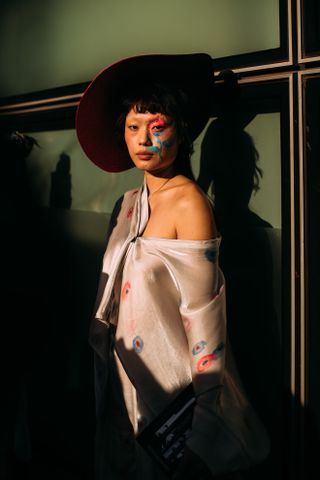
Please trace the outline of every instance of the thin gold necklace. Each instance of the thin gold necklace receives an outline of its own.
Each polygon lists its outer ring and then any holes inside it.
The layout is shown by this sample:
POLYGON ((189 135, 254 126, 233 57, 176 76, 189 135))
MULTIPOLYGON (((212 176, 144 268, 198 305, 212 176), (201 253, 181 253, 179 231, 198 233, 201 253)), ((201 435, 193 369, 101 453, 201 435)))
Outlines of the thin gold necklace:
POLYGON ((165 180, 165 181, 160 187, 153 191, 154 192, 149 193, 149 197, 155 193, 161 190, 169 181, 170 179, 171 181, 171 177, 169 177, 169 178, 165 180))

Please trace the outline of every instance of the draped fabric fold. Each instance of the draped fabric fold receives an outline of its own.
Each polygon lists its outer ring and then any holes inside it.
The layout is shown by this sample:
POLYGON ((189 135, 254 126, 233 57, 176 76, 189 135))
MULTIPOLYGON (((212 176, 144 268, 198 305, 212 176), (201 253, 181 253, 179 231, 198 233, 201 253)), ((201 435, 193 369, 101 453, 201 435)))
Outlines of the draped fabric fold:
MULTIPOLYGON (((97 308, 90 339, 92 345, 101 361, 103 357, 100 335, 110 336, 110 324, 115 331, 114 347, 109 358, 105 350, 104 366, 106 370, 115 368, 123 398, 124 411, 130 421, 132 439, 192 381, 197 399, 194 413, 192 435, 187 444, 208 466, 213 474, 230 472, 249 467, 265 458, 269 448, 267 436, 263 427, 246 397, 236 370, 227 336, 225 289, 224 275, 219 268, 219 252, 220 238, 209 240, 179 240, 159 238, 147 238, 142 236, 149 214, 146 184, 138 190, 130 191, 125 194, 114 224, 103 261, 103 276, 108 280, 97 301, 97 308)), ((99 404, 106 401, 106 396, 115 395, 114 387, 103 389, 96 384, 96 392, 100 392, 99 404)), ((110 411, 110 425, 116 420, 110 411)))

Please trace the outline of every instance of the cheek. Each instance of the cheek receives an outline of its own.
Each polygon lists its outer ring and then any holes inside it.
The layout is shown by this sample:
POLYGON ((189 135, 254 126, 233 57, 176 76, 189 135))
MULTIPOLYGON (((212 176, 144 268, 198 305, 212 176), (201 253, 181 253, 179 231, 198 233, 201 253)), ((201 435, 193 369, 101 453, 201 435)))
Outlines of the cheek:
POLYGON ((155 134, 153 136, 153 143, 159 145, 168 149, 172 147, 177 142, 175 133, 170 132, 166 133, 167 132, 163 133, 155 134))
POLYGON ((124 138, 125 146, 126 144, 128 150, 130 151, 132 148, 133 142, 131 137, 129 137, 131 136, 126 134, 125 133, 124 138))
POLYGON ((179 143, 176 135, 174 134, 173 134, 163 141, 163 145, 171 154, 176 155, 179 149, 179 143))

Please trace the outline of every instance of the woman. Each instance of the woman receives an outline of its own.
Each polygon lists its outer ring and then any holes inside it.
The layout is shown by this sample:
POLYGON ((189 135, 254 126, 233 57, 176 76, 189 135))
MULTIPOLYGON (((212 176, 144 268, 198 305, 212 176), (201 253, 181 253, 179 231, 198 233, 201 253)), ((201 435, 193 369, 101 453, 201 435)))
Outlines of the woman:
POLYGON ((97 76, 86 90, 79 105, 76 122, 79 141, 87 155, 96 165, 109 172, 122 171, 134 166, 144 172, 144 182, 140 189, 127 192, 116 204, 110 224, 108 245, 105 254, 90 340, 95 352, 97 415, 96 474, 99 479, 118 479, 135 478, 150 479, 215 478, 247 468, 267 456, 268 444, 264 430, 244 394, 232 362, 230 349, 227 345, 224 278, 218 266, 219 237, 217 233, 210 203, 193 180, 190 165, 192 142, 204 127, 209 117, 209 99, 213 81, 211 58, 205 54, 185 55, 146 55, 124 59, 108 67, 97 76), (190 435, 187 440, 183 457, 174 473, 165 472, 136 439, 192 381, 196 398, 190 435))

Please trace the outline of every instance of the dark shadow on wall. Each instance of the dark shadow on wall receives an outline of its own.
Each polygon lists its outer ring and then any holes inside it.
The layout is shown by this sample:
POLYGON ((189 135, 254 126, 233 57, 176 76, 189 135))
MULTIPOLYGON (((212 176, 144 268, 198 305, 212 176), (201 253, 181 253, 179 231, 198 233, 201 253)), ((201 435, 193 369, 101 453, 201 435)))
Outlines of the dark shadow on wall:
POLYGON ((92 356, 87 337, 104 247, 108 220, 107 215, 88 212, 76 212, 69 210, 71 203, 70 159, 63 153, 53 177, 51 193, 52 208, 44 208, 39 206, 31 188, 26 169, 26 160, 32 149, 37 148, 33 138, 24 135, 8 133, 1 135, 2 171, 2 218, 1 223, 3 292, 1 346, 1 368, 4 403, 0 415, 0 478, 4 480, 70 479, 91 480, 93 476, 94 405, 92 356))
POLYGON ((70 171, 71 165, 71 161, 70 156, 65 153, 61 153, 59 160, 57 164, 56 169, 51 175, 51 180, 50 199, 49 203, 50 207, 70 209, 72 204, 71 187, 71 175, 70 171))
POLYGON ((214 212, 218 228, 222 238, 220 253, 220 265, 226 278, 228 331, 230 340, 242 380, 251 401, 267 429, 272 443, 272 453, 259 474, 259 479, 281 478, 281 457, 283 424, 282 411, 283 399, 280 327, 281 319, 277 318, 274 300, 274 262, 270 241, 272 225, 250 210, 249 203, 252 194, 258 190, 262 172, 257 164, 259 156, 252 139, 244 128, 255 117, 254 113, 240 110, 236 101, 233 103, 229 101, 221 104, 217 119, 213 120, 206 131, 201 147, 200 171, 198 181, 203 190, 207 193, 211 185, 214 199, 214 212))

